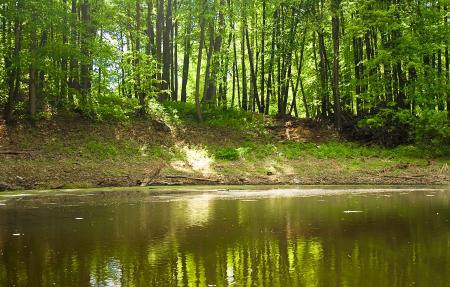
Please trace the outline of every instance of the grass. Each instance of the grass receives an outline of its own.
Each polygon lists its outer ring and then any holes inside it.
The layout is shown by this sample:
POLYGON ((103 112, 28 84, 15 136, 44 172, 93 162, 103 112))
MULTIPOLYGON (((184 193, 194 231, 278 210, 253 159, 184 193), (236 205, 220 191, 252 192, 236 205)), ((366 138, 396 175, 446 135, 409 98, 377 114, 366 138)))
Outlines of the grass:
MULTIPOLYGON (((268 123, 262 114, 250 113, 243 111, 231 109, 223 110, 219 112, 217 110, 205 109, 202 112, 203 120, 203 124, 208 127, 219 127, 232 129, 236 131, 243 131, 255 133, 262 135, 266 133, 264 126, 268 123)), ((191 103, 171 102, 167 102, 163 103, 156 103, 157 107, 155 117, 165 122, 169 122, 176 125, 189 125, 197 121, 196 114, 195 105, 191 103)))
POLYGON ((283 143, 270 143, 260 144, 248 142, 241 146, 237 147, 218 148, 214 153, 215 158, 223 160, 237 160, 241 158, 248 160, 258 160, 270 157, 279 157, 291 160, 300 159, 306 157, 313 157, 319 159, 350 159, 371 158, 390 159, 399 161, 406 160, 444 159, 448 159, 443 150, 430 150, 429 148, 417 146, 402 146, 394 148, 384 148, 377 146, 365 146, 354 143, 342 142, 330 142, 318 144, 293 142, 283 143))

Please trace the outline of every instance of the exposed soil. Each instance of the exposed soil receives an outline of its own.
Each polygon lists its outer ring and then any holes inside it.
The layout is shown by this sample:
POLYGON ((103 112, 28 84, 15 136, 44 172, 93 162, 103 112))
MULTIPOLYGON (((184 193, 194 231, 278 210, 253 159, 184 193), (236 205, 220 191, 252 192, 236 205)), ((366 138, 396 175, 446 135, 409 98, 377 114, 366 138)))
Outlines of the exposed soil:
POLYGON ((100 123, 80 118, 61 118, 51 121, 42 121, 32 125, 24 123, 12 126, 0 122, 0 190, 82 187, 97 187, 196 184, 200 185, 223 184, 399 184, 450 184, 450 170, 448 161, 431 160, 419 163, 392 163, 389 159, 369 158, 362 158, 357 161, 364 168, 349 168, 356 160, 336 159, 321 159, 310 157, 278 161, 263 159, 252 162, 242 160, 210 163, 207 168, 199 169, 189 162, 166 156, 157 156, 147 157, 131 155, 125 155, 128 143, 134 146, 157 146, 163 151, 182 146, 194 147, 198 146, 217 147, 238 146, 245 141, 260 142, 275 141, 295 141, 318 144, 332 140, 339 140, 338 135, 330 128, 319 126, 312 122, 303 120, 274 120, 267 127, 268 134, 260 136, 253 133, 239 132, 222 127, 209 127, 204 125, 192 124, 188 126, 172 127, 156 121, 137 121, 127 125, 100 123), (87 142, 100 145, 109 144, 122 150, 114 150, 117 155, 103 157, 80 147, 87 142))

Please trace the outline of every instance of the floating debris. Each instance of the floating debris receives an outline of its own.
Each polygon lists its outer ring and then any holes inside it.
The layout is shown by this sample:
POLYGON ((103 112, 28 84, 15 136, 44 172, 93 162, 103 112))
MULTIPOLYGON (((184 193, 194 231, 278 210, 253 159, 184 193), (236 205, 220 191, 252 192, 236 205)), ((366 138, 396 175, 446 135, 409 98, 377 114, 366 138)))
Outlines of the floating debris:
POLYGON ((14 236, 16 237, 24 235, 25 234, 15 233, 11 235, 14 236))
POLYGON ((74 219, 76 220, 83 220, 85 218, 78 217, 76 218, 74 219))
POLYGON ((352 213, 362 213, 365 211, 351 210, 347 210, 343 212, 348 214, 352 213))

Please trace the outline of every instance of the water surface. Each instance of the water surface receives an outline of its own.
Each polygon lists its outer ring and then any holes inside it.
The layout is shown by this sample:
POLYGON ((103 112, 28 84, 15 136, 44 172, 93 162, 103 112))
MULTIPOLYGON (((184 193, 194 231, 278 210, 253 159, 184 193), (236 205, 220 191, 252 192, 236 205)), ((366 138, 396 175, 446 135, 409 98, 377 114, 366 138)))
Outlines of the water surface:
POLYGON ((450 191, 438 188, 413 190, 409 189, 356 189, 301 189, 237 191, 223 190, 195 192, 182 195, 136 196, 106 200, 93 194, 74 194, 70 197, 57 196, 43 200, 31 200, 24 196, 13 202, 0 201, 0 286, 450 286, 450 191))

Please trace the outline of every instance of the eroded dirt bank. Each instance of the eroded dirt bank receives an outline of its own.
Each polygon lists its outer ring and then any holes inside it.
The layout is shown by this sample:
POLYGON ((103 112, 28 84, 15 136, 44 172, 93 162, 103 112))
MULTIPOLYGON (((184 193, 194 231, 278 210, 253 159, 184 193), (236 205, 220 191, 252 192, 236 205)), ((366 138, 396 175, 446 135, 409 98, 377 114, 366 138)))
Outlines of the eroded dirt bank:
POLYGON ((196 124, 171 126, 155 121, 140 121, 129 124, 109 124, 80 119, 58 119, 50 121, 42 121, 35 125, 24 124, 9 126, 0 123, 0 190, 41 189, 175 185, 194 184, 198 185, 287 184, 305 185, 318 184, 450 184, 450 158, 428 157, 413 149, 398 157, 397 152, 351 145, 341 140, 332 130, 304 121, 271 121, 261 130, 235 130, 225 127, 213 127, 196 124))

